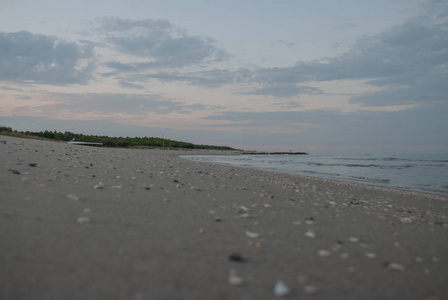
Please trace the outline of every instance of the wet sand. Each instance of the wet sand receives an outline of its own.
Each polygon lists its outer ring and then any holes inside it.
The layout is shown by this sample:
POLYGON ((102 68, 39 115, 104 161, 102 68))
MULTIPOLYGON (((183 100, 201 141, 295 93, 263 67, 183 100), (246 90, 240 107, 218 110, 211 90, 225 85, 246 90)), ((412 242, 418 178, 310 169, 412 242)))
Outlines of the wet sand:
POLYGON ((285 298, 299 299, 448 299, 448 197, 429 194, 402 191, 321 179, 190 161, 177 157, 186 154, 210 154, 222 152, 98 148, 61 143, 0 136, 0 164, 0 299, 275 299, 274 286, 282 280, 288 288, 285 298))

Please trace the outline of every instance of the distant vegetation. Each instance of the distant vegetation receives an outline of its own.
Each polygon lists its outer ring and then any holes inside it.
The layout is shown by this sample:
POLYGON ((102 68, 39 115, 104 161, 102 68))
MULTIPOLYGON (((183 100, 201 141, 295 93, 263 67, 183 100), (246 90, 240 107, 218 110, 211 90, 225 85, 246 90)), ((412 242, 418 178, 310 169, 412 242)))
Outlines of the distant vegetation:
POLYGON ((230 150, 236 150, 226 146, 198 145, 191 143, 153 137, 116 137, 100 136, 79 134, 66 131, 65 132, 51 131, 46 130, 43 132, 18 131, 6 126, 0 126, 0 135, 4 135, 28 138, 37 138, 62 141, 71 141, 75 138, 76 141, 98 143, 102 143, 108 147, 162 147, 175 148, 198 149, 230 150))

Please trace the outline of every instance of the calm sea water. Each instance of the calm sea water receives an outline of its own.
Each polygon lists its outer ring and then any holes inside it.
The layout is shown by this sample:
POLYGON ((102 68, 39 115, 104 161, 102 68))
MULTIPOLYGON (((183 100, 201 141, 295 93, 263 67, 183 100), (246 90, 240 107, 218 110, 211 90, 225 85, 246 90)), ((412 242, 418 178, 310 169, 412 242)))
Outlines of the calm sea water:
POLYGON ((398 155, 390 156, 368 155, 249 155, 227 156, 210 156, 206 155, 188 156, 183 157, 192 160, 206 162, 210 162, 268 170, 346 181, 361 183, 379 186, 448 195, 448 154, 443 155, 398 155))

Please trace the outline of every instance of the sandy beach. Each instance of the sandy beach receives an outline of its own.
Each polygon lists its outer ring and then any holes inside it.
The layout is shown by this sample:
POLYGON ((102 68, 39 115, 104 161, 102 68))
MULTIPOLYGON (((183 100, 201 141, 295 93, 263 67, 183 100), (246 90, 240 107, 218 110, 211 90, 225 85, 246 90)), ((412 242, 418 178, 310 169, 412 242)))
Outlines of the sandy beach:
POLYGON ((275 299, 282 297, 293 299, 448 299, 448 196, 403 191, 307 177, 189 161, 178 155, 223 154, 215 151, 201 151, 122 149, 71 145, 64 143, 0 136, 0 166, 0 262, 0 299, 275 299))

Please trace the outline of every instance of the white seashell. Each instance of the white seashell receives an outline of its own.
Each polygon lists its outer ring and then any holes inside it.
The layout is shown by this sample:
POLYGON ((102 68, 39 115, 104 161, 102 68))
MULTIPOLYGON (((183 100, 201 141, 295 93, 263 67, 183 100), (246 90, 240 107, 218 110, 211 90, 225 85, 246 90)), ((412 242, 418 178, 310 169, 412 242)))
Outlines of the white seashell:
POLYGON ((355 237, 349 237, 348 240, 353 243, 358 243, 359 241, 359 239, 355 237))
POLYGON ((290 294, 290 288, 282 281, 277 281, 277 282, 275 286, 274 291, 275 295, 281 297, 286 296, 290 294))
POLYGON ((315 233, 311 231, 308 231, 304 234, 308 237, 311 238, 315 238, 316 237, 315 233))
POLYGON ((241 286, 243 283, 243 279, 236 274, 236 270, 233 269, 229 271, 229 276, 228 281, 230 285, 237 286, 241 286))
POLYGON ((387 266, 388 268, 389 269, 397 271, 404 271, 405 269, 405 267, 399 264, 395 263, 391 263, 387 266))
POLYGON ((245 232, 246 236, 248 236, 250 238, 257 238, 261 235, 259 233, 255 233, 248 231, 245 232))

